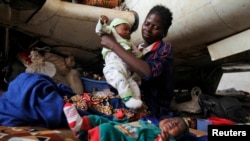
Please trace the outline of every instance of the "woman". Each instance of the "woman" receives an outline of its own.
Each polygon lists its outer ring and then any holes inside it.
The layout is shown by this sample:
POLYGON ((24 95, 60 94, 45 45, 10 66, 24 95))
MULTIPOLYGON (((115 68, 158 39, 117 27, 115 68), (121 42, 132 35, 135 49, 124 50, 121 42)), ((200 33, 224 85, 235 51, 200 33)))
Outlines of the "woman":
POLYGON ((169 111, 168 108, 173 97, 173 52, 171 44, 163 42, 163 38, 167 36, 168 30, 172 23, 172 14, 169 9, 161 5, 156 5, 151 9, 147 15, 142 27, 141 31, 144 42, 137 46, 142 51, 143 55, 142 59, 136 58, 133 54, 126 51, 115 39, 112 35, 105 35, 107 34, 101 36, 101 44, 107 48, 113 51, 126 63, 127 63, 131 70, 135 72, 142 77, 141 85, 140 87, 143 101, 145 102, 149 109, 152 114, 158 118, 162 118, 163 116, 167 116, 169 111))

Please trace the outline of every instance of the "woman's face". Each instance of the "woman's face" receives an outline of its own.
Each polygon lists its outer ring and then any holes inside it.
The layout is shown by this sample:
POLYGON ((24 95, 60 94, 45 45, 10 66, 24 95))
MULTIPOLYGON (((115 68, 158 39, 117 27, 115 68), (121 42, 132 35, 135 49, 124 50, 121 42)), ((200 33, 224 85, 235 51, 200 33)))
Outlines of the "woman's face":
POLYGON ((166 129, 168 134, 174 137, 176 137, 183 134, 186 130, 187 127, 185 122, 183 122, 185 121, 179 118, 167 118, 169 119, 164 119, 160 121, 159 125, 160 129, 166 128, 164 129, 166 129))
POLYGON ((164 36, 164 31, 165 33, 161 18, 159 15, 155 14, 151 14, 147 16, 142 26, 141 33, 142 31, 142 36, 146 44, 149 45, 155 42, 156 41, 161 40, 164 36))

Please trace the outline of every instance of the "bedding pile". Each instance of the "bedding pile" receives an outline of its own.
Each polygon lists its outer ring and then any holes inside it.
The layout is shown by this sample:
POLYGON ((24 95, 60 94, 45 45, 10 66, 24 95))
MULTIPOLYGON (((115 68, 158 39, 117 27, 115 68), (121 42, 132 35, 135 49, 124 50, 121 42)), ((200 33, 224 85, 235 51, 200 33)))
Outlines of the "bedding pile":
POLYGON ((121 109, 122 109, 129 118, 130 121, 134 121, 139 119, 152 122, 157 125, 159 121, 154 117, 147 116, 146 108, 139 111, 127 110, 119 97, 103 95, 105 97, 96 97, 91 94, 85 93, 81 95, 76 95, 69 86, 61 84, 56 84, 50 77, 43 74, 21 73, 15 79, 10 82, 8 89, 4 93, 0 95, 0 128, 1 130, 0 135, 0 140, 20 140, 24 139, 28 140, 32 139, 37 140, 57 141, 68 140, 75 140, 70 129, 68 127, 67 121, 63 111, 64 102, 71 102, 77 106, 78 106, 78 111, 81 116, 93 114, 103 116, 113 121, 114 114, 121 109))
POLYGON ((51 128, 68 127, 66 119, 63 110, 64 103, 69 101, 78 106, 78 111, 81 116, 93 114, 102 116, 112 120, 117 111, 121 109, 124 111, 131 121, 133 121, 146 116, 148 114, 145 107, 139 111, 131 110, 127 109, 119 97, 111 96, 97 97, 92 94, 85 93, 81 95, 77 95, 73 92, 71 88, 66 85, 62 84, 57 84, 48 76, 43 74, 33 73, 20 73, 15 79, 11 81, 6 92, 3 93, 0 97, 0 126, 36 126, 43 127, 51 129, 51 128))

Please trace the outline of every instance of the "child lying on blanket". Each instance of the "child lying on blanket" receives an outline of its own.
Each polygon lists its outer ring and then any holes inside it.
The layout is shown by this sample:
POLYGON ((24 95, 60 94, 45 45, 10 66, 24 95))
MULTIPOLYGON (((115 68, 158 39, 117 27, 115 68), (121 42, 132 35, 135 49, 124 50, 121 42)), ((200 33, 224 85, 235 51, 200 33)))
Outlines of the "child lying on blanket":
POLYGON ((144 140, 153 141, 164 141, 187 140, 189 129, 188 123, 183 119, 178 117, 168 118, 164 119, 159 122, 159 126, 154 125, 150 122, 141 120, 134 122, 129 122, 122 112, 123 111, 119 112, 116 116, 116 120, 112 121, 102 117, 94 115, 85 116, 81 117, 77 112, 75 106, 70 103, 66 103, 64 106, 64 111, 70 128, 73 132, 76 138, 82 141, 88 140, 91 141, 101 141, 105 140, 112 141, 146 141, 144 140))

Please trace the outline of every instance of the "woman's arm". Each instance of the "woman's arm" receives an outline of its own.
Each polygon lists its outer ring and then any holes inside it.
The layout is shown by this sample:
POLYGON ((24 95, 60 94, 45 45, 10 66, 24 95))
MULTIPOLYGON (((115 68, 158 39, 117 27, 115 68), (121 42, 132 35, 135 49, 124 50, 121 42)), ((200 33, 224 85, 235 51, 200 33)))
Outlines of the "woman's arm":
POLYGON ((101 45, 106 47, 110 49, 116 53, 125 63, 127 63, 131 70, 136 72, 136 73, 142 77, 149 75, 151 73, 151 69, 149 65, 146 61, 136 58, 133 54, 127 51, 117 42, 113 36, 114 35, 109 35, 105 34, 101 36, 101 45))

